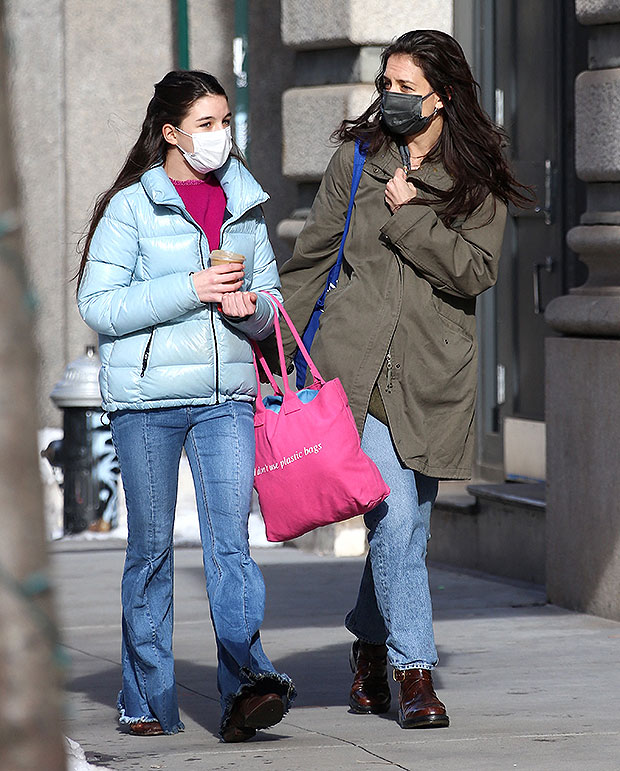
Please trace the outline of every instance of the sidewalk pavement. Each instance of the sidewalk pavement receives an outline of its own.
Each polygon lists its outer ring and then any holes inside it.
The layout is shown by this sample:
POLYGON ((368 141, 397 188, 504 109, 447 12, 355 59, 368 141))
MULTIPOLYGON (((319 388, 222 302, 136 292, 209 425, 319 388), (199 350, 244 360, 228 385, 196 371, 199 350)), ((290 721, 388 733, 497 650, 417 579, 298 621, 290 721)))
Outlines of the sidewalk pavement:
POLYGON ((268 769, 272 771, 370 771, 383 768, 434 771, 565 771, 617 771, 620 767, 620 624, 546 605, 543 589, 432 566, 430 572, 435 614, 435 631, 441 662, 435 674, 436 690, 447 706, 452 723, 449 729, 401 730, 396 721, 396 683, 392 710, 385 716, 355 715, 347 710, 350 676, 347 660, 351 637, 341 623, 356 594, 363 559, 318 557, 290 548, 252 550, 267 583, 267 606, 262 635, 264 647, 277 666, 293 677, 300 695, 282 723, 244 744, 221 744, 216 735, 219 721, 215 648, 205 596, 200 549, 176 549, 175 649, 180 707, 186 730, 179 735, 147 738, 125 735, 117 725, 114 706, 119 684, 120 613, 119 584, 124 555, 122 543, 64 540, 50 545, 62 639, 70 658, 66 683, 67 707, 65 734, 82 745, 89 762, 119 771, 165 770, 268 769))

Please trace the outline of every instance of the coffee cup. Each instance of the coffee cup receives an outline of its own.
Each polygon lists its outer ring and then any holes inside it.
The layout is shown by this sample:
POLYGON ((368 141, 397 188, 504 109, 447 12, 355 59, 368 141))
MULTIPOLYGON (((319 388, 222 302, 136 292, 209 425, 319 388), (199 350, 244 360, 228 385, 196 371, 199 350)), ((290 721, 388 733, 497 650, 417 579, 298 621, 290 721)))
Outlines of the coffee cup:
MULTIPOLYGON (((235 263, 240 263, 243 267, 245 260, 245 256, 243 255, 226 250, 218 249, 211 251, 210 260, 211 266, 223 265, 227 265, 235 263)), ((223 282, 226 283, 234 283, 234 281, 223 282)))
POLYGON ((245 261, 245 256, 243 255, 226 250, 217 249, 210 252, 210 261, 212 266, 221 265, 225 265, 233 263, 239 263, 243 265, 245 261))

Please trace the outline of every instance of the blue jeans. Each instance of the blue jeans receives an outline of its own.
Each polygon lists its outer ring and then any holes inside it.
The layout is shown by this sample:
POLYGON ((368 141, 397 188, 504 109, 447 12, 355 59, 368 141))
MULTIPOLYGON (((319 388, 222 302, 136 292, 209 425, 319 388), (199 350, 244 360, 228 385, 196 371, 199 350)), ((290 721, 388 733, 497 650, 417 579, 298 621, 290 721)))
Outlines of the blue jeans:
POLYGON ((158 720, 166 733, 176 733, 184 727, 179 718, 172 647, 173 625, 173 528, 177 493, 179 464, 183 447, 187 453, 195 486, 207 589, 218 652, 218 683, 222 708, 222 730, 226 726, 235 697, 248 689, 261 689, 282 694, 286 710, 295 694, 289 676, 277 673, 261 647, 259 631, 263 619, 265 591, 262 575, 249 553, 247 525, 251 500, 254 464, 254 438, 253 409, 249 403, 226 401, 220 405, 112 412, 111 427, 125 491, 128 520, 128 539, 122 586, 122 685, 118 705, 122 723, 158 720))
POLYGON ((365 516, 368 533, 369 548, 356 605, 346 618, 346 628, 364 642, 387 645, 389 662, 394 668, 402 670, 414 668, 432 669, 438 662, 432 623, 432 609, 426 564, 427 541, 430 536, 430 514, 438 491, 438 481, 403 466, 394 449, 389 429, 374 417, 367 415, 362 438, 362 449, 375 462, 391 491, 387 499, 365 516))

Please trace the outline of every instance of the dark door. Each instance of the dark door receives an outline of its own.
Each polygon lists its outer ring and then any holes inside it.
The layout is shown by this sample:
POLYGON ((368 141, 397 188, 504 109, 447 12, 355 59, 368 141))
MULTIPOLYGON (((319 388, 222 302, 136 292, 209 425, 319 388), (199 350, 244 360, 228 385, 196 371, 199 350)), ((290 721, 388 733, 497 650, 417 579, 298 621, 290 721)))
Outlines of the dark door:
POLYGON ((533 186, 537 201, 529 210, 510 209, 497 287, 481 299, 481 395, 479 408, 478 451, 479 473, 492 475, 502 467, 502 420, 508 416, 544 420, 544 338, 552 333, 543 318, 546 304, 575 284, 575 259, 566 248, 565 235, 583 209, 574 175, 573 120, 573 91, 575 74, 587 66, 585 36, 575 21, 573 5, 559 0, 484 0, 475 4, 480 22, 478 64, 485 108, 507 132, 510 140, 509 156, 519 182, 533 186))

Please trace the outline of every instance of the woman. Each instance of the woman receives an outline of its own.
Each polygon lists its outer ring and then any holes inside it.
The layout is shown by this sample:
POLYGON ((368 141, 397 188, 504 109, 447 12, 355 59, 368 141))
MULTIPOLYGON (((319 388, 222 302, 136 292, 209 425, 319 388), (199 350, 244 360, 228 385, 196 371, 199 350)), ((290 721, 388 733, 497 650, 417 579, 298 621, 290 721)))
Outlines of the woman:
MULTIPOLYGON (((502 135, 480 108, 473 77, 458 43, 449 35, 435 31, 407 32, 384 50, 376 83, 378 97, 357 120, 345 121, 335 135, 341 143, 329 164, 307 222, 296 243, 294 254, 281 271, 284 302, 297 327, 303 330, 337 256, 350 194, 355 140, 368 152, 345 245, 344 262, 337 288, 329 292, 312 353, 323 375, 341 378, 362 435, 362 448, 376 463, 392 492, 385 502, 366 515, 369 550, 356 605, 346 618, 346 626, 355 636, 350 659, 355 674, 349 704, 357 713, 383 713, 391 707, 386 668, 388 660, 400 685, 398 720, 402 728, 449 726, 449 717, 434 691, 431 672, 438 662, 432 627, 432 611, 425 560, 431 512, 440 479, 464 479, 470 475, 477 373, 476 354, 475 297, 495 283, 508 203, 526 201, 501 155, 502 135)), ((285 348, 292 359, 296 345, 287 335, 285 348)))
POLYGON ((249 555, 247 526, 253 480, 254 456, 253 409, 256 387, 250 339, 262 339, 272 330, 273 310, 261 290, 278 293, 279 277, 260 206, 268 198, 233 150, 228 99, 218 80, 202 71, 170 72, 155 87, 139 137, 112 187, 98 199, 85 241, 78 279, 78 305, 83 319, 99 334, 101 362, 100 387, 120 465, 127 503, 128 539, 122 586, 122 687, 118 702, 121 722, 135 735, 171 734, 183 729, 178 710, 172 649, 173 617, 173 526, 181 451, 186 449, 195 485, 207 588, 218 650, 218 683, 222 707, 221 736, 224 741, 245 741, 281 719, 295 693, 289 676, 277 673, 262 649, 259 633, 264 611, 264 583, 259 569, 249 555), (210 266, 210 251, 221 247, 242 257, 234 264, 210 266))

